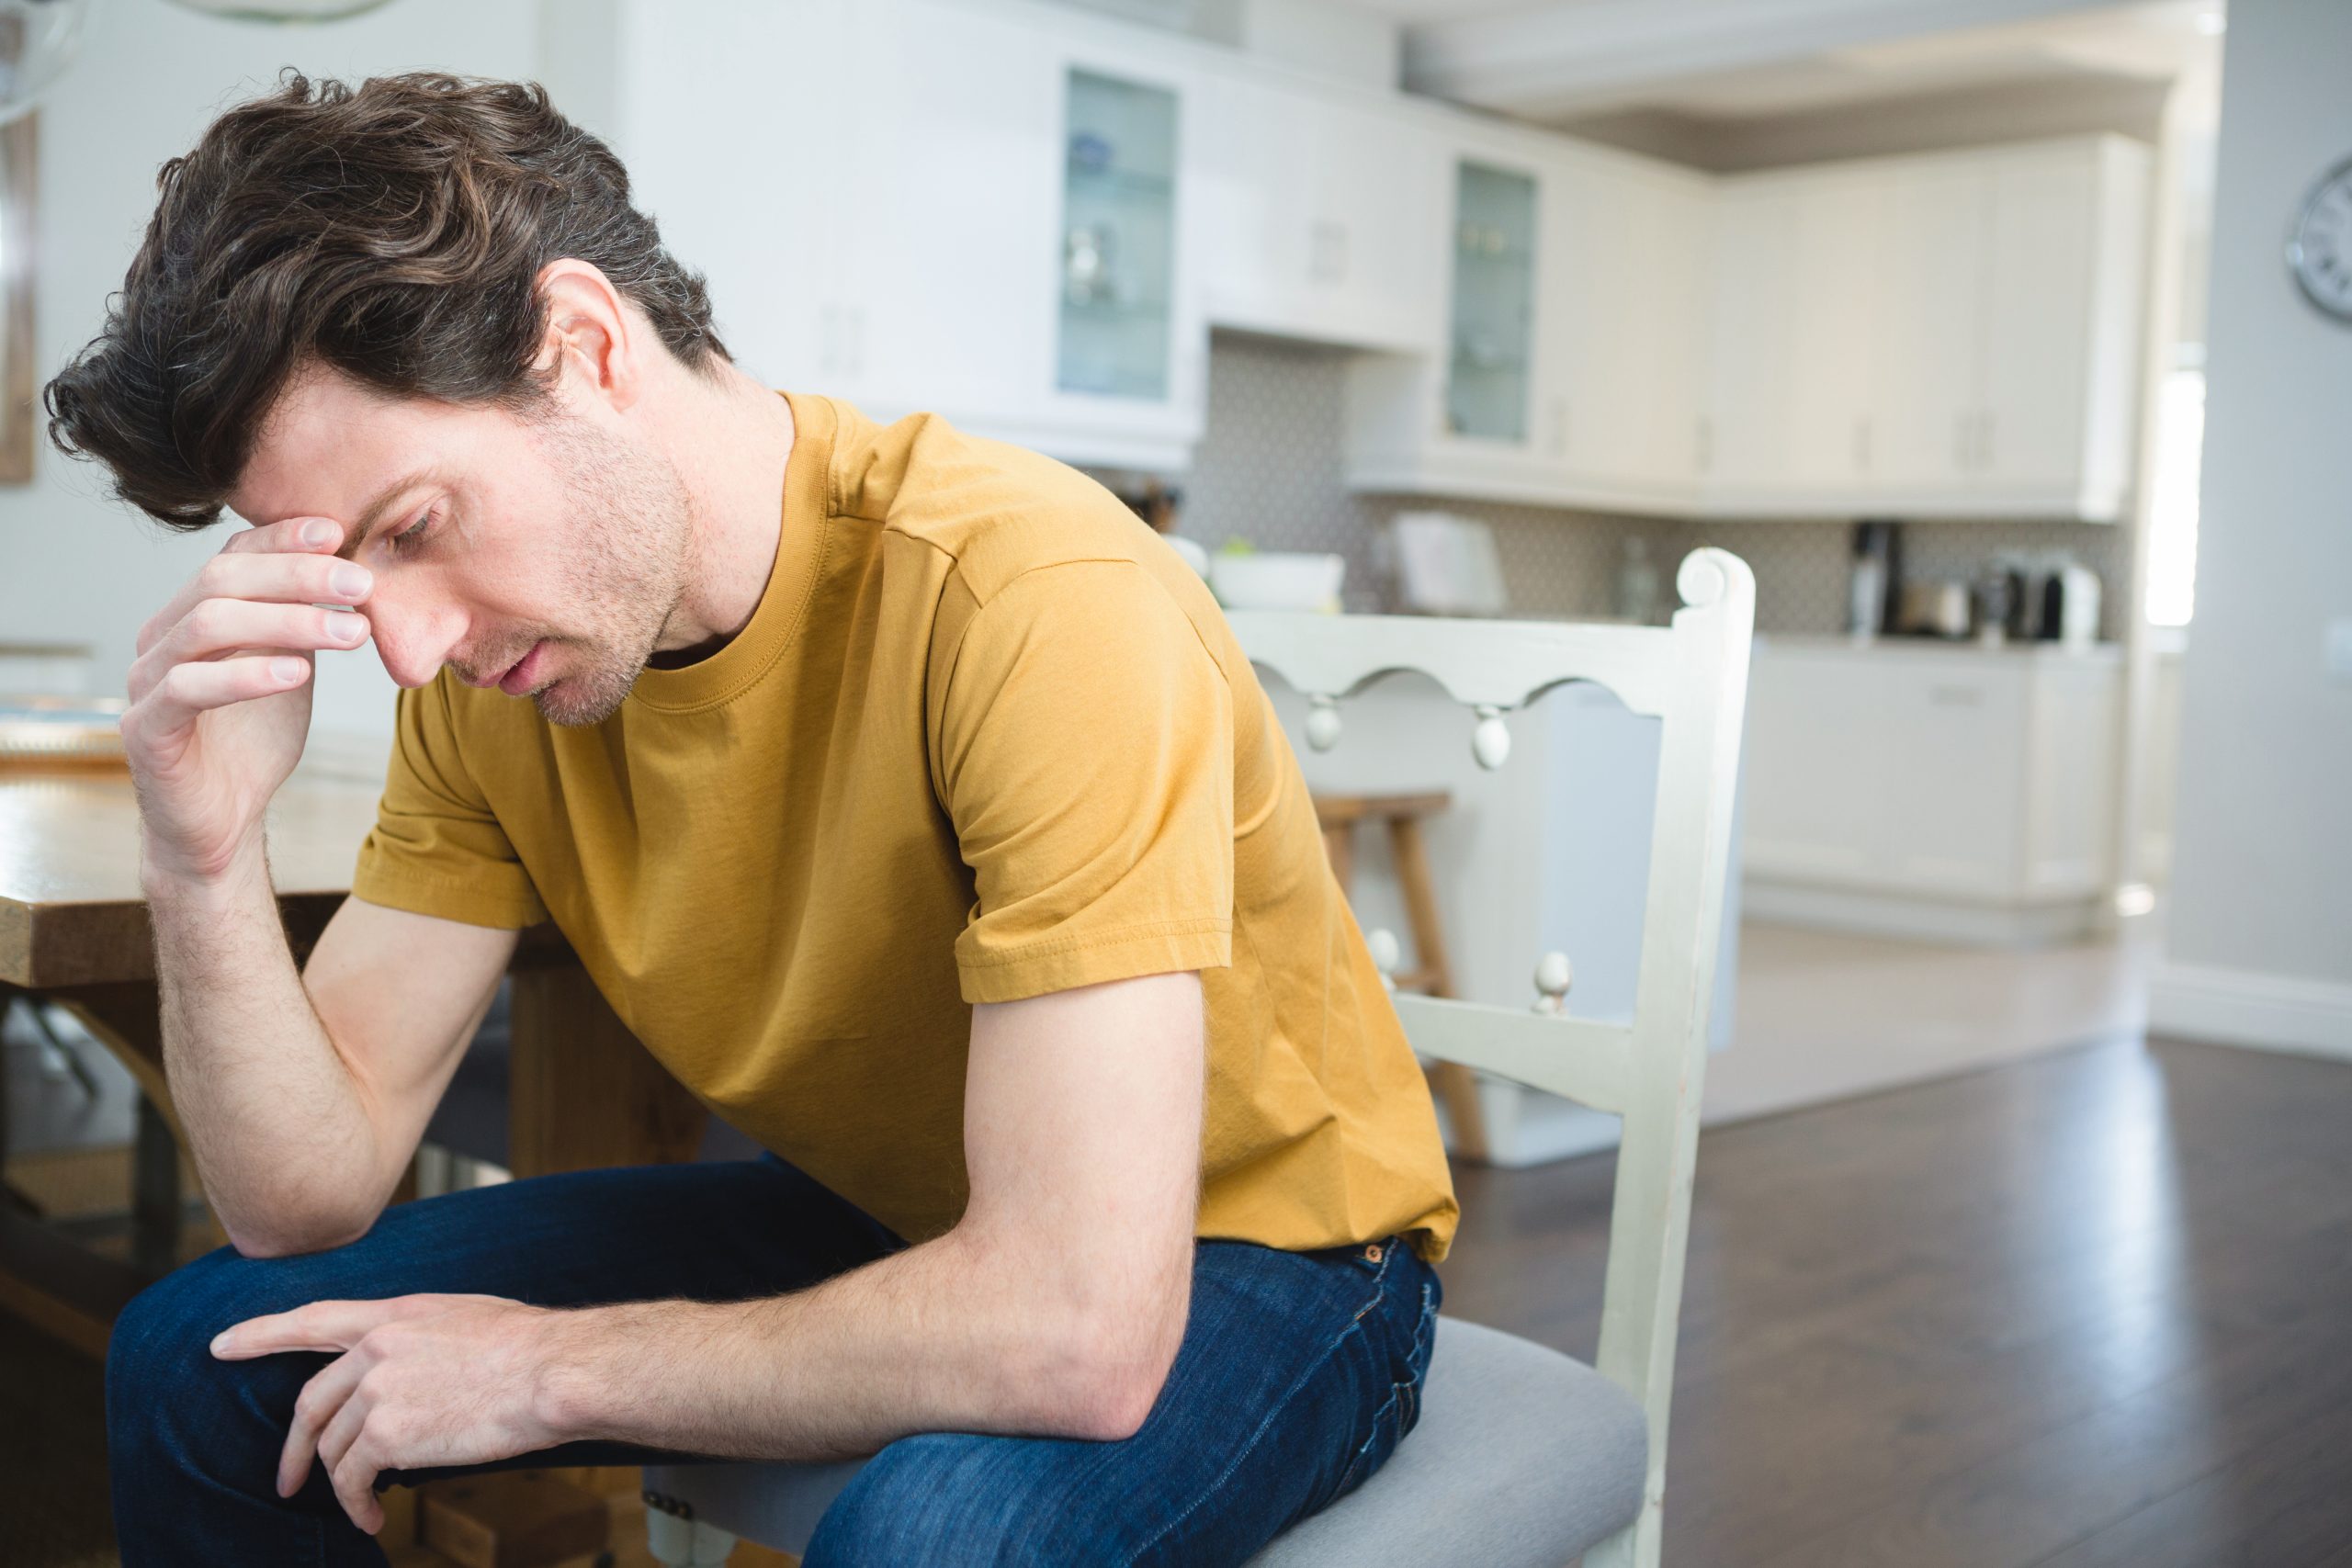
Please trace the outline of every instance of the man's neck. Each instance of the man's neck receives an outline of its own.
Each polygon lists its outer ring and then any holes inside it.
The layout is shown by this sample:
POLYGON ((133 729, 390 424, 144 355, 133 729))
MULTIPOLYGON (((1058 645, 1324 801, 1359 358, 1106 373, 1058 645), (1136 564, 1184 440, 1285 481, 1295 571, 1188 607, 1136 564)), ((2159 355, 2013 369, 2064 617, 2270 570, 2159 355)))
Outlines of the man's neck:
POLYGON ((687 579, 678 606, 667 622, 657 648, 661 666, 683 664, 706 657, 742 630, 755 613, 775 567, 779 546, 783 479, 796 434, 788 401, 732 366, 722 363, 715 378, 684 371, 665 445, 686 491, 691 529, 687 579))

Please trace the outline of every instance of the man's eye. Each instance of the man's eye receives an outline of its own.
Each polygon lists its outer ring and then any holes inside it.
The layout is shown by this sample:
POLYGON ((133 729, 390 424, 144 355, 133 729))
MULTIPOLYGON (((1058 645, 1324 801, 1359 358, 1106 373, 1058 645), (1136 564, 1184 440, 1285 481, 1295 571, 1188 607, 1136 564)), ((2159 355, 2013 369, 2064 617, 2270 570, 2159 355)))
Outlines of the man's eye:
POLYGON ((408 527, 391 537, 390 542, 396 553, 402 553, 421 543, 431 523, 434 513, 429 510, 408 527))

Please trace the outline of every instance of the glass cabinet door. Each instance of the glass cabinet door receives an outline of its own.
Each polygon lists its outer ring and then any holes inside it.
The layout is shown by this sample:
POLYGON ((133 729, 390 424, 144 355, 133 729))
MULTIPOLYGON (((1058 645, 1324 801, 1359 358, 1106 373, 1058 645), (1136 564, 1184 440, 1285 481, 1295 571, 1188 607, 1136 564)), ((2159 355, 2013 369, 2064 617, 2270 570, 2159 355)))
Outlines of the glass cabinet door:
POLYGON ((1454 258, 1451 304, 1451 338, 1445 403, 1448 434, 1518 443, 1526 441, 1532 333, 1537 183, 1529 175, 1465 161, 1457 164, 1454 258))
POLYGON ((1177 147, 1177 99, 1171 91, 1073 68, 1068 73, 1061 279, 1057 385, 1064 391, 1156 400, 1169 397, 1177 147))

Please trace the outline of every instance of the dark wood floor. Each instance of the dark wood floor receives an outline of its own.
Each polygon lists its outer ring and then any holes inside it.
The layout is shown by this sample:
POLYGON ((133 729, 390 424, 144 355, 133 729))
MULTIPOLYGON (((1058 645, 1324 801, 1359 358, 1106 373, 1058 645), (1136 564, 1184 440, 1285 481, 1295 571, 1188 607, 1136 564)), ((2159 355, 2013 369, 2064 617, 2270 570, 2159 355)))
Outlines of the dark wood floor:
MULTIPOLYGON (((2260 1053, 2137 1042, 2098 1046, 1875 1097, 1709 1131, 1702 1143, 1668 1463, 1665 1560, 1675 1568, 2026 1568, 2352 1567, 2352 1066, 2260 1053)), ((1598 1332, 1611 1170, 1605 1156, 1527 1172, 1462 1172, 1464 1230, 1445 1272, 1448 1313, 1507 1327, 1589 1359, 1598 1332)))
MULTIPOLYGON (((2076 1051, 1859 1100, 1710 1131, 1702 1140, 1670 1453, 1666 1561, 1673 1568, 2352 1568, 2352 1066, 2257 1053, 2132 1043, 2076 1051)), ((1463 1171, 1465 1230, 1445 1273, 1450 1314, 1515 1329, 1589 1359, 1597 1335, 1611 1170, 1605 1156, 1525 1172, 1463 1171)), ((0 1334, 0 1409, 15 1452, 0 1472, 0 1562, 50 1568, 108 1562, 97 1370, 12 1326, 0 1334), (56 1528, 49 1551, 10 1530, 31 1501, 34 1487, 56 1528)))

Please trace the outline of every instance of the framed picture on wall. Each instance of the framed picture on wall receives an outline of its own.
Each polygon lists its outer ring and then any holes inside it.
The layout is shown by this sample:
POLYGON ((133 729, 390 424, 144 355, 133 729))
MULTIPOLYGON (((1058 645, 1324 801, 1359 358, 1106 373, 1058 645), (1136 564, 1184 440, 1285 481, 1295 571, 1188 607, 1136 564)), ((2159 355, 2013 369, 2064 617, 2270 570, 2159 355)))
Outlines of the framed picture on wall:
POLYGON ((37 115, 28 113, 0 127, 0 483, 28 484, 32 479, 36 441, 33 293, 35 271, 35 199, 37 167, 37 115))
POLYGON ((38 168, 38 115, 18 115, 0 129, 0 484, 31 484, 33 476, 33 182, 38 168))

